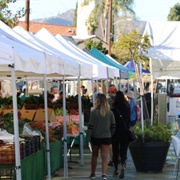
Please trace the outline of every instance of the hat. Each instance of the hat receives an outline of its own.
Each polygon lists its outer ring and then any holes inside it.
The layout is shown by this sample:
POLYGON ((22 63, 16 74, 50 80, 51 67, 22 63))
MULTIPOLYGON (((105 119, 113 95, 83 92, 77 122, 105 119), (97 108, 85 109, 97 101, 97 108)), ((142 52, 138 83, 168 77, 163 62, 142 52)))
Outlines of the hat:
POLYGON ((111 86, 110 88, 109 86, 108 93, 116 93, 117 91, 116 87, 115 86, 111 86))
POLYGON ((132 91, 128 91, 126 95, 126 96, 130 98, 134 98, 134 92, 132 91))
POLYGON ((121 92, 126 93, 127 89, 128 88, 124 87, 120 89, 121 92))

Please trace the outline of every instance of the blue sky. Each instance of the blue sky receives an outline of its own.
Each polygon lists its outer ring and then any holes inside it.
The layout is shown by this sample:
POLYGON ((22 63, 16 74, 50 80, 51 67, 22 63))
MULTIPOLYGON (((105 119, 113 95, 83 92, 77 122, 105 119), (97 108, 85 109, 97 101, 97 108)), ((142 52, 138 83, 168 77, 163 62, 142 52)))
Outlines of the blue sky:
MULTIPOLYGON (((152 21, 165 21, 167 20, 167 16, 169 12, 171 7, 173 7, 176 3, 180 3, 180 0, 134 0, 134 4, 133 8, 139 20, 152 21)), ((52 16, 54 16, 60 13, 62 13, 70 9, 75 9, 76 4, 77 0, 30 0, 30 10, 31 8, 30 20, 38 18, 46 18, 52 16)), ((15 3, 10 4, 9 7, 14 13, 20 8, 25 6, 25 0, 17 0, 17 2, 15 3)))

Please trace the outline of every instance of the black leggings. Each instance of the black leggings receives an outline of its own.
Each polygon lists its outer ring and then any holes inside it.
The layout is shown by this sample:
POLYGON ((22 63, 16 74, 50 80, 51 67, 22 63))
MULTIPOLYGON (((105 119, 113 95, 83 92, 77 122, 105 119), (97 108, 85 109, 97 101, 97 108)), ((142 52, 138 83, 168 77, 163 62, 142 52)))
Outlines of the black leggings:
POLYGON ((121 159, 121 164, 124 165, 125 165, 127 158, 128 143, 129 144, 128 142, 112 142, 113 159, 115 170, 118 170, 118 160, 119 154, 121 159))

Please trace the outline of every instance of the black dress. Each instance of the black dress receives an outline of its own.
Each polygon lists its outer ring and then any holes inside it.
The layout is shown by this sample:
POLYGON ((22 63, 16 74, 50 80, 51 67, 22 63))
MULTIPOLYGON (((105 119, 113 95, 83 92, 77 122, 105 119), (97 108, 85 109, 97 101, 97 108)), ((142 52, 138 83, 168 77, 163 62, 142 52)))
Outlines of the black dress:
POLYGON ((127 128, 129 128, 130 122, 130 108, 131 107, 127 106, 122 108, 115 108, 117 107, 110 109, 113 111, 115 118, 116 123, 116 127, 115 132, 112 137, 112 142, 113 158, 114 166, 117 171, 118 167, 118 156, 120 155, 121 160, 121 164, 123 165, 126 163, 127 157, 127 153, 129 141, 128 139, 127 130, 124 125, 123 123, 125 123, 127 128), (122 123, 122 119, 124 121, 122 123))

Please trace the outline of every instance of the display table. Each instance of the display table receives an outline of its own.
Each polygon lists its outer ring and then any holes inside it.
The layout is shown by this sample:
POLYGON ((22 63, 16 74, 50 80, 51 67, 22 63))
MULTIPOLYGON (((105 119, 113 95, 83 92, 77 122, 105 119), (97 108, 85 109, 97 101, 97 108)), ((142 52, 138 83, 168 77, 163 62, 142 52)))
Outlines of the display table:
MULTIPOLYGON (((21 161, 21 168, 22 180, 44 180, 45 172, 44 164, 45 164, 44 154, 44 150, 43 149, 26 158, 21 161)), ((9 164, 11 165, 0 165, 0 169, 10 169, 14 168, 14 164, 9 164)), ((12 179, 16 179, 16 174, 14 174, 14 178, 12 179)))
MULTIPOLYGON (((47 175, 47 156, 45 152, 45 145, 41 145, 41 150, 33 154, 22 160, 21 161, 21 168, 22 180, 44 180, 45 175, 47 175)), ((57 142, 50 142, 50 157, 51 173, 53 173, 60 168, 63 167, 63 160, 62 145, 62 141, 58 140, 57 142)), ((0 168, 1 169, 14 169, 15 164, 11 164, 3 165, 1 163, 0 168)), ((14 175, 14 179, 16 179, 16 175, 14 175)))
MULTIPOLYGON (((62 145, 62 141, 58 140, 57 142, 51 142, 50 145, 50 160, 51 170, 51 174, 53 173, 60 168, 64 167, 63 166, 63 158, 62 145)), ((47 156, 46 151, 44 151, 45 155, 45 163, 46 175, 47 173, 47 156)), ((44 148, 45 150, 45 147, 44 148)))
POLYGON ((45 175, 45 170, 44 166, 45 162, 44 153, 44 149, 41 150, 36 153, 32 155, 31 155, 23 160, 21 161, 22 173, 22 180, 43 180, 45 175))

